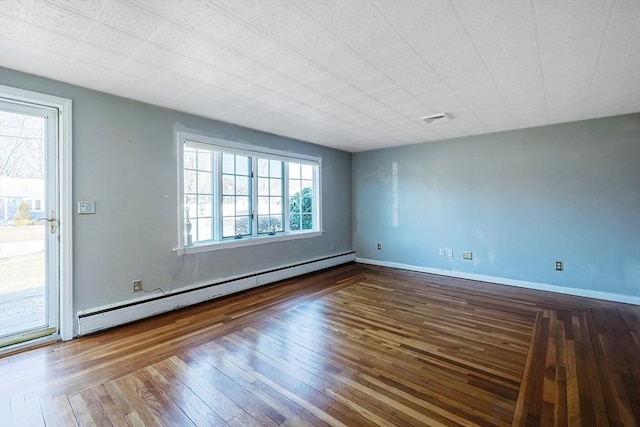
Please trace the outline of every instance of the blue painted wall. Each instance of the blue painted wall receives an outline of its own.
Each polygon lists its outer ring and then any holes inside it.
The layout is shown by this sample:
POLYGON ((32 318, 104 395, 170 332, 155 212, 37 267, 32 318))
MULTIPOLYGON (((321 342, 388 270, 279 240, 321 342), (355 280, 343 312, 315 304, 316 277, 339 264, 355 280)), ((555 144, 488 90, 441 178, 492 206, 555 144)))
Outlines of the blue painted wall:
POLYGON ((640 297, 640 114, 629 115, 461 138, 353 154, 353 177, 354 247, 358 257, 430 268, 640 297), (393 162, 397 162, 397 227, 393 222, 393 162), (439 255, 439 248, 454 249, 454 258, 439 255), (473 261, 462 260, 462 250, 473 251, 473 261), (564 272, 554 270, 556 260, 564 261, 564 272), (378 242, 384 243, 381 251, 376 248, 378 242))
POLYGON ((150 105, 7 69, 0 68, 0 84, 73 99, 73 184, 74 200, 96 200, 96 215, 75 215, 73 225, 74 243, 74 311, 125 302, 140 295, 131 293, 131 280, 142 279, 147 289, 159 287, 178 289, 333 255, 352 250, 351 209, 351 157, 349 153, 150 105), (176 134, 178 130, 279 150, 321 157, 323 162, 322 180, 323 222, 324 232, 322 236, 180 256, 172 250, 178 245, 177 157, 176 134))

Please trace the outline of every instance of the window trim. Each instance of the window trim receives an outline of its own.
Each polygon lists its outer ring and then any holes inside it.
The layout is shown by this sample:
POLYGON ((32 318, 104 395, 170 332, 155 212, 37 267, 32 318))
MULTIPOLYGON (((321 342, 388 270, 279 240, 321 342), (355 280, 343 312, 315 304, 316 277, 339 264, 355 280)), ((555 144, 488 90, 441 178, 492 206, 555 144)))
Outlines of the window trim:
MULTIPOLYGON (((198 253, 223 249, 247 246, 321 236, 324 232, 322 226, 322 158, 320 157, 283 151, 232 141, 207 136, 179 130, 176 135, 178 198, 177 202, 178 216, 178 247, 174 249, 180 254, 198 253), (270 159, 311 165, 316 166, 314 176, 314 191, 315 209, 313 213, 316 226, 313 230, 307 230, 280 232, 275 235, 258 234, 254 236, 246 236, 241 239, 222 239, 203 242, 196 242, 189 246, 185 246, 184 225, 185 218, 184 211, 184 147, 187 140, 193 143, 206 145, 243 155, 250 155, 270 159)), ((288 201, 288 195, 283 193, 283 221, 287 211, 288 201)), ((213 212, 214 217, 218 212, 213 212)), ((216 176, 214 180, 220 180, 216 176)), ((256 184, 252 180, 252 185, 256 184)))

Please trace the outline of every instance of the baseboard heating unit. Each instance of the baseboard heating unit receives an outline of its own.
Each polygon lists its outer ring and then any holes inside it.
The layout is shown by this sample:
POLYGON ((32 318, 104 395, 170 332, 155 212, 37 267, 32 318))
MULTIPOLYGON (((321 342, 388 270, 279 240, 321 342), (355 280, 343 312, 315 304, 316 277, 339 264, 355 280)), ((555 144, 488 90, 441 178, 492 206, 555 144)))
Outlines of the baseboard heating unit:
POLYGON ((77 312, 77 335, 81 336, 177 309, 267 284, 355 261, 355 252, 348 252, 329 257, 325 257, 266 271, 257 272, 239 277, 231 278, 213 283, 194 286, 179 289, 170 294, 163 296, 149 296, 119 304, 115 304, 77 312))

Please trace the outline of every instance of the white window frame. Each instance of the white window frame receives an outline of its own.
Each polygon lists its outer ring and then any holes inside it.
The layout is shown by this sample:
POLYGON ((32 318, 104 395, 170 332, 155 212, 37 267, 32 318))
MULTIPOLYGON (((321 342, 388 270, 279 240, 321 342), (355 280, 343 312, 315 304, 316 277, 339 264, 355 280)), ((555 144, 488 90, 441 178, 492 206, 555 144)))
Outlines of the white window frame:
MULTIPOLYGON (((321 199, 322 189, 322 157, 312 156, 288 152, 215 138, 178 130, 176 139, 177 153, 178 210, 178 245, 176 249, 179 254, 188 253, 195 253, 296 239, 316 237, 323 235, 322 222, 322 203, 321 199), (314 165, 314 180, 313 207, 314 229, 310 230, 289 231, 279 232, 274 235, 260 234, 255 230, 256 235, 245 236, 241 239, 228 239, 222 240, 214 231, 214 241, 196 242, 192 245, 186 247, 184 225, 185 218, 184 209, 184 151, 185 141, 193 142, 212 146, 212 150, 220 150, 282 161, 309 164, 314 165)), ((283 194, 283 224, 288 224, 288 194, 283 194)), ((217 207, 219 201, 215 198, 219 193, 214 196, 214 221, 218 222, 220 213, 217 207)), ((257 178, 252 180, 252 192, 257 190, 257 178)), ((288 179, 288 168, 284 167, 283 182, 288 179)), ((214 176, 214 185, 219 186, 219 177, 214 176)), ((257 204, 251 206, 257 219, 257 204)), ((256 165, 252 163, 253 174, 257 177, 256 165)), ((285 184, 283 190, 287 188, 285 184)))
POLYGON ((27 198, 23 198, 23 201, 27 202, 27 204, 31 213, 40 213, 44 212, 44 203, 43 198, 37 197, 38 198, 29 197, 27 198), (36 205, 36 202, 40 202, 40 209, 35 209, 36 205))

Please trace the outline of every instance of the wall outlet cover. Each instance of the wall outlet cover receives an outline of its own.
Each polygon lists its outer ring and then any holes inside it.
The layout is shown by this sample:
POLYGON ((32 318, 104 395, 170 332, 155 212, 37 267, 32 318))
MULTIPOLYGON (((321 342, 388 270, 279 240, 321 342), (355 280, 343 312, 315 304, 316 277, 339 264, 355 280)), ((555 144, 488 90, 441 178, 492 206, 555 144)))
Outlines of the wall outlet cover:
POLYGON ((142 280, 136 280, 132 281, 132 293, 141 292, 142 290, 142 280))

